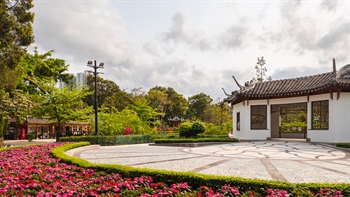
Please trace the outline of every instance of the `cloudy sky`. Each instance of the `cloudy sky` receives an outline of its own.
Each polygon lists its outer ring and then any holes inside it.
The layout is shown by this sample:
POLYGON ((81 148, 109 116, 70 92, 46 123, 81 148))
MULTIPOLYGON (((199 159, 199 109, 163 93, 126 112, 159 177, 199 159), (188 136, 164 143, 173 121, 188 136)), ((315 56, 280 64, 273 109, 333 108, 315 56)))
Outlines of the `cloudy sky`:
POLYGON ((267 75, 275 79, 298 77, 332 71, 332 58, 336 58, 337 68, 350 63, 350 0, 344 0, 246 0, 216 1, 194 0, 34 0, 35 19, 34 24, 35 45, 41 53, 54 49, 54 57, 64 59, 70 66, 69 72, 75 73, 90 69, 86 65, 87 60, 96 60, 105 64, 102 77, 113 81, 128 92, 135 87, 141 87, 146 91, 155 86, 173 87, 176 91, 188 97, 202 92, 211 96, 214 100, 225 97, 222 87, 228 92, 238 89, 232 78, 233 74, 241 84, 255 77, 255 67, 258 57, 264 56, 266 61, 267 75))

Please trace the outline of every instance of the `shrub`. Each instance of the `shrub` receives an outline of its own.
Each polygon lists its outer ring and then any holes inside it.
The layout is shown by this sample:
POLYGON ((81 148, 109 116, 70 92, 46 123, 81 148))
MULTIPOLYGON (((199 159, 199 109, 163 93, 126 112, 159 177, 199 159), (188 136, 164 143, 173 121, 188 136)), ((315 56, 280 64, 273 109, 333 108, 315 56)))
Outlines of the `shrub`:
POLYGON ((205 125, 206 130, 205 131, 203 134, 206 135, 226 135, 227 137, 228 132, 232 131, 232 124, 231 122, 229 123, 224 123, 221 125, 214 125, 213 123, 209 123, 205 125))
POLYGON ((336 143, 336 146, 339 147, 346 148, 350 148, 350 143, 336 143))
MULTIPOLYGON (((99 113, 99 134, 101 135, 108 136, 123 135, 125 130, 126 130, 126 127, 130 128, 133 134, 143 135, 144 134, 151 134, 155 133, 155 130, 151 129, 147 121, 143 121, 140 119, 135 111, 127 109, 122 110, 124 111, 113 113, 105 113, 103 112, 99 113)), ((94 123, 90 125, 94 126, 94 123)))
POLYGON ((203 133, 205 131, 205 127, 199 122, 195 122, 191 127, 190 134, 191 132, 191 136, 194 136, 192 137, 197 138, 197 136, 199 133, 203 133))
POLYGON ((191 137, 191 125, 192 127, 191 123, 190 123, 184 122, 186 123, 182 123, 179 128, 179 135, 180 137, 184 137, 186 138, 191 137))
POLYGON ((63 137, 59 138, 60 142, 88 142, 91 144, 99 144, 102 146, 115 145, 132 144, 149 143, 153 142, 153 138, 152 136, 147 134, 148 135, 128 135, 108 136, 81 136, 67 137, 63 137))
POLYGON ((155 139, 154 142, 157 143, 190 143, 207 142, 238 142, 238 139, 234 138, 204 138, 190 139, 186 139, 180 138, 182 139, 155 139))
POLYGON ((35 139, 35 135, 31 133, 30 133, 26 135, 26 139, 30 142, 34 139, 35 139))

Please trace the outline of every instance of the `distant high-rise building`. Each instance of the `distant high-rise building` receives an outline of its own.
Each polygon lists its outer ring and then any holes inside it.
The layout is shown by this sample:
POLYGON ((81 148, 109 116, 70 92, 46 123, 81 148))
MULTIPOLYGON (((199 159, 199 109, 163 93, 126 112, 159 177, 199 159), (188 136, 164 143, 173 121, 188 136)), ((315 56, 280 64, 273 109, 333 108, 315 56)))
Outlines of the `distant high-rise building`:
MULTIPOLYGON (((73 76, 72 81, 72 86, 79 87, 81 87, 86 86, 87 82, 87 78, 89 74, 87 71, 83 71, 85 72, 81 72, 74 74, 70 74, 73 76)), ((61 89, 65 87, 69 87, 70 85, 62 81, 59 81, 58 84, 58 88, 61 89)))
POLYGON ((87 78, 89 74, 88 72, 84 71, 85 72, 81 72, 76 74, 74 80, 75 78, 75 85, 80 86, 85 86, 87 83, 87 78))

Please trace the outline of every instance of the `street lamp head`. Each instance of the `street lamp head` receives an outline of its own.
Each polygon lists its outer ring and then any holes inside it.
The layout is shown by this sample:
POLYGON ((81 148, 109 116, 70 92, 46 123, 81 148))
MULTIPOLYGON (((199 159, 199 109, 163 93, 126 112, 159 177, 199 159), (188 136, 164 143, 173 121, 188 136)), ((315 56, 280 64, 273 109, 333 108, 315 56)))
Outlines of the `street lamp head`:
POLYGON ((99 65, 100 68, 103 68, 104 64, 102 61, 99 65))
POLYGON ((93 65, 93 61, 88 61, 87 64, 87 66, 92 66, 93 65))

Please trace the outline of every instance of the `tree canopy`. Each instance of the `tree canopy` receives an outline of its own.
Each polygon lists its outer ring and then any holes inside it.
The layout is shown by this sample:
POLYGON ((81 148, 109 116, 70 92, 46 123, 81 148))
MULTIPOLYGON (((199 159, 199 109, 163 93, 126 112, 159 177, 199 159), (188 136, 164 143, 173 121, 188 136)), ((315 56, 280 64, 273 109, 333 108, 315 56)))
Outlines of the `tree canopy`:
POLYGON ((205 111, 213 100, 210 96, 203 93, 202 93, 189 97, 188 101, 189 103, 189 115, 200 120, 202 120, 205 111))
MULTIPOLYGON (((62 131, 60 122, 68 122, 74 120, 88 120, 93 111, 91 106, 87 107, 83 105, 83 99, 88 95, 92 93, 86 90, 88 89, 80 88, 76 88, 70 89, 66 88, 60 89, 57 88, 52 85, 43 87, 47 93, 41 96, 40 104, 34 108, 34 114, 40 118, 46 117, 50 120, 58 121, 59 128, 59 132, 62 131)), ((57 142, 60 134, 56 131, 56 138, 57 142)))
POLYGON ((5 67, 14 68, 17 64, 21 58, 26 52, 25 48, 35 41, 33 35, 32 24, 34 19, 34 15, 32 12, 28 11, 33 7, 32 0, 19 0, 15 5, 11 5, 12 0, 2 0, 0 3, 0 66, 2 70, 5 67))

